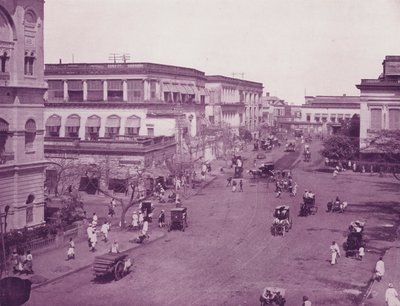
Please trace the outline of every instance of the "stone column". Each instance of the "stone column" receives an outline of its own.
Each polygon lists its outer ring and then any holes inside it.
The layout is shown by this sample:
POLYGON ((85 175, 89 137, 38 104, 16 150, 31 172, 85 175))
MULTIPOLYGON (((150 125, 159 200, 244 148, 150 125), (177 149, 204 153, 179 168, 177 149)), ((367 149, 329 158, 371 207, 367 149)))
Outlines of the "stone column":
POLYGON ((83 101, 87 101, 88 90, 87 81, 85 80, 83 80, 83 101))
POLYGON ((144 81, 144 99, 145 101, 149 100, 150 94, 150 89, 149 82, 146 78, 144 81))
POLYGON ((155 87, 156 95, 156 99, 158 100, 162 100, 160 87, 160 83, 161 82, 157 81, 155 87))
POLYGON ((123 88, 123 101, 128 101, 128 91, 127 80, 123 80, 122 86, 123 88))
POLYGON ((108 87, 107 80, 103 80, 103 101, 107 101, 108 99, 108 87))
POLYGON ((63 98, 66 103, 68 100, 68 83, 65 79, 63 82, 63 98))

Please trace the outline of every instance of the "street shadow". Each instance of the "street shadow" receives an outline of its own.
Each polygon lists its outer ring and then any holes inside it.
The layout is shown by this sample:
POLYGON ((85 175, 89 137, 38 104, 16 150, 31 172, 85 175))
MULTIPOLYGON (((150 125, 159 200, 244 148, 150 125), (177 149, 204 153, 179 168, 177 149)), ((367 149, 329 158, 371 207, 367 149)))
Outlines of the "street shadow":
POLYGON ((373 184, 379 189, 377 190, 385 193, 387 192, 396 193, 396 192, 399 193, 400 191, 400 181, 398 182, 377 182, 373 184))

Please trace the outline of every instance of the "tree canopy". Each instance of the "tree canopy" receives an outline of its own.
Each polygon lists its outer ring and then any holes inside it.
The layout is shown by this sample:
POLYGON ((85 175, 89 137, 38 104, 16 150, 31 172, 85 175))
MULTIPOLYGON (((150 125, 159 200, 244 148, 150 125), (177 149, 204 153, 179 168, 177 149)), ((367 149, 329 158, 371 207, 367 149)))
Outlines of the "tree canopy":
POLYGON ((330 159, 343 160, 351 159, 355 158, 358 154, 359 149, 358 148, 358 138, 353 138, 348 136, 337 134, 339 135, 333 135, 326 139, 323 143, 324 148, 321 153, 325 157, 330 159))

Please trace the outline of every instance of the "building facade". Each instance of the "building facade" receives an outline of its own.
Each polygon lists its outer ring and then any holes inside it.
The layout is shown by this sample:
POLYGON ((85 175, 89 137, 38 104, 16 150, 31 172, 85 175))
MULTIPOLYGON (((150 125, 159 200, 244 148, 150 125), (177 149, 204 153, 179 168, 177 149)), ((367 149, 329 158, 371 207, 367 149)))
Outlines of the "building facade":
POLYGON ((262 105, 261 100, 263 89, 262 83, 216 75, 206 77, 206 87, 209 91, 210 97, 209 103, 206 107, 206 115, 211 124, 225 125, 231 128, 234 133, 238 134, 240 127, 245 127, 252 132, 257 130, 261 121, 262 115, 262 105))
POLYGON ((109 64, 47 64, 45 70, 45 77, 48 83, 48 92, 45 112, 46 136, 59 137, 79 138, 83 140, 95 140, 105 138, 132 138, 140 136, 169 136, 183 134, 196 136, 201 128, 205 114, 205 105, 208 100, 208 94, 205 88, 205 77, 203 72, 189 68, 147 63, 119 63, 109 64))
POLYGON ((360 90, 361 99, 360 114, 360 150, 370 149, 369 146, 371 140, 379 136, 379 132, 383 130, 400 130, 400 56, 386 56, 383 62, 383 72, 378 79, 362 79, 360 84, 355 86, 360 90))
POLYGON ((328 135, 334 133, 340 128, 343 121, 351 119, 354 115, 360 115, 360 97, 356 96, 349 96, 344 95, 340 96, 305 96, 305 103, 301 107, 301 117, 296 119, 293 125, 298 128, 303 128, 304 131, 310 133, 319 133, 324 135, 328 135))
POLYGON ((0 143, 0 214, 4 216, 5 206, 9 207, 7 218, 7 229, 20 228, 27 226, 33 226, 44 222, 44 169, 46 165, 43 148, 44 128, 43 114, 44 110, 44 101, 43 96, 46 90, 43 72, 44 63, 43 56, 43 14, 44 0, 0 0, 0 143))

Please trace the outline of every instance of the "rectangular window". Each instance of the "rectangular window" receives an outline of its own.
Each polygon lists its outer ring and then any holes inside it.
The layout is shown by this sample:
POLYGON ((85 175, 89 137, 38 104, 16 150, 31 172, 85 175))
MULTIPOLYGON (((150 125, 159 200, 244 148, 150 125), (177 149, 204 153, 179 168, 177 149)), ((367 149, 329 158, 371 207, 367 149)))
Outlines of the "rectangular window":
POLYGON ((389 109, 389 129, 392 130, 399 130, 400 128, 400 109, 389 109))
POLYGON ((147 127, 147 132, 148 136, 152 136, 150 137, 154 136, 154 128, 152 127, 147 127))
POLYGON ((127 127, 126 130, 126 131, 125 135, 128 136, 138 136, 139 134, 139 130, 140 128, 127 127))
POLYGON ((309 122, 311 121, 311 114, 307 114, 306 117, 306 121, 309 122))
POLYGON ((382 126, 382 109, 371 109, 371 121, 370 128, 373 130, 381 130, 382 126))
POLYGON ((87 83, 87 101, 103 101, 103 82, 100 80, 88 80, 87 83))
POLYGON ((26 207, 26 223, 29 224, 33 222, 33 205, 31 204, 26 207))
POLYGON ((144 94, 144 88, 143 81, 141 80, 129 80, 127 81, 128 95, 128 101, 131 102, 140 102, 143 100, 144 94))
POLYGON ((29 56, 25 56, 24 67, 24 71, 25 75, 31 75, 31 77, 34 73, 34 65, 35 57, 29 56))
POLYGON ((122 102, 123 100, 123 88, 122 81, 120 80, 109 80, 107 81, 108 93, 108 100, 111 101, 122 102))

